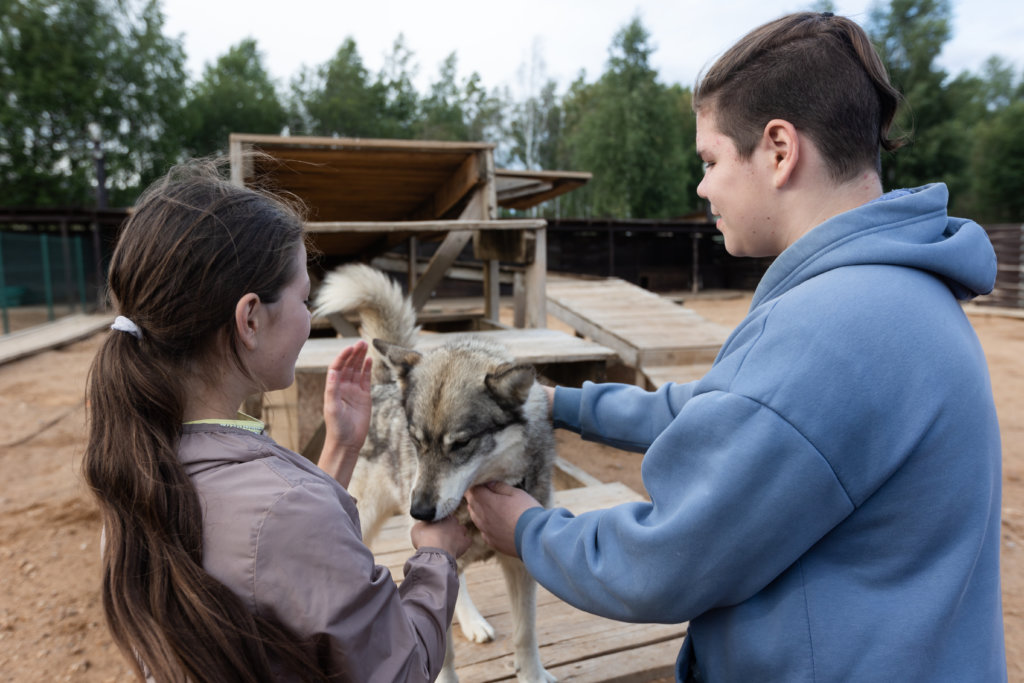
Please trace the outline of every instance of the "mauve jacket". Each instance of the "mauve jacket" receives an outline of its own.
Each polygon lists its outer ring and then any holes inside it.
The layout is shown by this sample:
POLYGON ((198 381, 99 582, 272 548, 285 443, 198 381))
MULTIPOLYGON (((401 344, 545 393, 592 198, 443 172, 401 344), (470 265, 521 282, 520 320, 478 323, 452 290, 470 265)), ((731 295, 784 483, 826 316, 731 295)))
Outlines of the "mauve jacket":
POLYGON ((342 486, 308 460, 284 448, 266 436, 227 426, 185 424, 179 448, 180 458, 199 493, 204 513, 204 566, 211 575, 232 589, 256 613, 274 617, 299 637, 309 641, 310 655, 334 681, 433 681, 442 667, 458 586, 454 557, 442 550, 422 547, 406 561, 402 585, 396 585, 387 568, 377 564, 369 548, 362 542, 356 502, 342 486))

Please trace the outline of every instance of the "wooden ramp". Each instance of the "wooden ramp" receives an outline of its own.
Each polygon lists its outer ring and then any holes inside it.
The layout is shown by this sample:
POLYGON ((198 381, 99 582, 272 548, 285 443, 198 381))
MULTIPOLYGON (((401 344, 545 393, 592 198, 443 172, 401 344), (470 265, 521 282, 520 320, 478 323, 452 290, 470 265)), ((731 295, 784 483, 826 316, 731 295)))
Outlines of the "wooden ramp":
POLYGON ((114 314, 75 314, 62 317, 54 321, 35 326, 6 335, 0 336, 0 365, 81 340, 109 326, 114 320, 114 314))
MULTIPOLYGON (((686 625, 629 624, 598 617, 573 608, 539 586, 537 598, 537 625, 541 659, 546 669, 562 683, 629 682, 672 676, 676 658, 686 632, 686 625)), ((512 627, 504 579, 496 562, 492 560, 470 567, 466 573, 470 592, 477 607, 496 630, 494 642, 479 644, 464 639, 459 627, 454 624, 455 660, 460 683, 481 683, 499 681, 515 681, 511 643, 512 627)), ((627 502, 643 501, 643 497, 619 482, 556 491, 555 505, 579 513, 627 502)), ((389 521, 371 547, 379 563, 388 566, 396 581, 401 581, 404 562, 413 551, 408 539, 408 517, 396 516, 389 521)))
POLYGON ((623 363, 637 370, 637 384, 655 388, 669 381, 684 382, 699 378, 708 369, 730 332, 728 328, 707 320, 696 313, 665 298, 617 278, 597 279, 577 279, 549 275, 546 288, 549 313, 572 327, 577 333, 615 351, 623 363))

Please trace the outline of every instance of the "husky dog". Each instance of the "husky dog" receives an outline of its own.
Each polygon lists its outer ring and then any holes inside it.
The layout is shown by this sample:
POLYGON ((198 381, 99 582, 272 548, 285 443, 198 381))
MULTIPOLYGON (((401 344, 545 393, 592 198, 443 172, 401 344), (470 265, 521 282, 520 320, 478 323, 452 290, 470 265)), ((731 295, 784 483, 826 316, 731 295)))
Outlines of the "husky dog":
MULTIPOLYGON (((315 315, 326 315, 359 311, 362 336, 372 343, 373 373, 371 426, 348 489, 358 502, 364 541, 370 543, 386 519, 401 511, 423 521, 439 520, 454 513, 470 529, 475 541, 458 561, 460 588, 455 612, 465 636, 473 642, 488 642, 495 632, 469 598, 463 571, 466 565, 495 555, 472 525, 462 498, 468 487, 496 479, 524 489, 547 507, 552 499, 552 471, 555 449, 546 396, 531 365, 517 364, 505 347, 468 334, 421 353, 413 349, 417 332, 415 311, 396 283, 368 265, 346 265, 329 274, 317 293, 315 315)), ((514 629, 515 664, 518 680, 524 683, 549 683, 555 680, 541 665, 535 629, 535 583, 519 559, 498 554, 509 592, 514 629)), ((455 682, 452 633, 449 629, 445 664, 438 681, 455 682)))

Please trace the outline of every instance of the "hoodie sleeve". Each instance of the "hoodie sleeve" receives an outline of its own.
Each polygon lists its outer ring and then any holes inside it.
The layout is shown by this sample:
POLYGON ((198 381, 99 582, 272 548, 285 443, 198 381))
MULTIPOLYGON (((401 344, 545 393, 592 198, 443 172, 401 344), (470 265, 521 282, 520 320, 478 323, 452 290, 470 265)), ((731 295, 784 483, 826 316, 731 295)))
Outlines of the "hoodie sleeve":
POLYGON ((552 416, 555 427, 578 432, 584 439, 606 444, 623 450, 643 452, 672 421, 692 395, 695 383, 681 384, 668 383, 652 393, 633 385, 585 382, 581 389, 556 387, 552 416))
MULTIPOLYGON (((652 502, 631 503, 575 516, 563 509, 530 510, 521 517, 516 528, 516 547, 529 570, 543 586, 575 607, 622 621, 675 623, 688 620, 714 607, 742 602, 768 584, 854 508, 829 464, 806 438, 776 412, 752 399, 720 390, 692 397, 652 445, 643 464, 644 483, 652 502)), ((640 421, 642 413, 633 412, 633 419, 640 421)))
POLYGON ((268 511, 257 531, 253 584, 258 610, 271 612, 301 635, 316 643, 317 656, 331 675, 343 672, 347 680, 432 681, 442 668, 446 645, 446 632, 453 614, 459 584, 453 558, 441 550, 421 548, 407 561, 402 586, 396 585, 388 569, 377 564, 369 548, 361 540, 357 518, 349 513, 327 485, 305 483, 286 490, 268 511))

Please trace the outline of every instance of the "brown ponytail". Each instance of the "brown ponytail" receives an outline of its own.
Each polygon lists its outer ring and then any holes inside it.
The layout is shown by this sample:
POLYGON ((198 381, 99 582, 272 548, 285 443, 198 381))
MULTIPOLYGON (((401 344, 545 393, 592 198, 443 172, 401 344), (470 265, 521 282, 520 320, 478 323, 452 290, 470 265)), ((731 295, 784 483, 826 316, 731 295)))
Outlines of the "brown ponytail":
POLYGON ((275 197, 225 182, 216 164, 208 161, 180 166, 143 193, 124 227, 109 268, 109 291, 120 312, 138 326, 141 336, 112 331, 95 357, 88 380, 89 438, 83 463, 83 476, 99 501, 105 536, 102 593, 105 615, 113 638, 141 676, 150 675, 159 681, 273 681, 278 666, 307 681, 322 678, 298 641, 283 626, 249 611, 234 593, 203 569, 202 513, 197 492, 176 456, 189 381, 215 362, 239 363, 232 322, 235 303, 246 292, 256 292, 263 301, 274 301, 290 275, 295 252, 303 242, 301 214, 275 197))
POLYGON ((852 20, 829 13, 802 12, 785 16, 753 30, 722 55, 706 72, 693 93, 693 110, 713 109, 718 129, 734 141, 742 158, 750 157, 768 121, 777 118, 786 120, 814 140, 828 164, 832 178, 837 181, 849 180, 868 167, 880 172, 880 149, 893 150, 905 143, 901 138, 891 138, 889 132, 901 98, 897 89, 892 86, 882 62, 864 30, 852 20))

